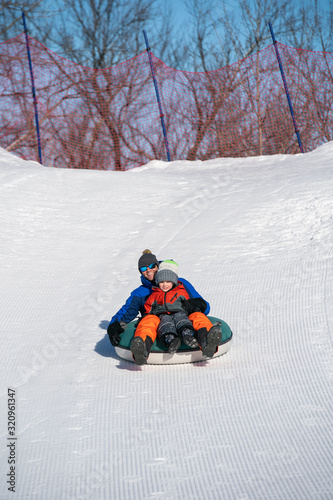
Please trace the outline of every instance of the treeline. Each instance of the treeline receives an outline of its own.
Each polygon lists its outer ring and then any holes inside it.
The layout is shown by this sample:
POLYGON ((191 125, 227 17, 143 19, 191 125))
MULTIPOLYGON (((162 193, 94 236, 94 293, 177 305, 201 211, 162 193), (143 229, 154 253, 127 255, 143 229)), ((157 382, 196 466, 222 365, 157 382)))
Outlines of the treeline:
POLYGON ((333 52, 333 2, 321 0, 300 0, 294 3, 287 0, 235 0, 231 2, 224 0, 178 0, 186 5, 186 14, 180 23, 172 9, 173 4, 164 0, 1 0, 0 41, 5 41, 18 35, 23 31, 21 15, 22 9, 26 13, 29 35, 66 59, 91 68, 107 68, 129 59, 145 50, 142 30, 146 28, 154 54, 169 66, 182 70, 193 71, 205 71, 222 68, 256 53, 269 45, 271 40, 267 22, 272 22, 277 40, 286 45, 300 49, 333 52))
MULTIPOLYGON (((39 117, 41 145, 44 166, 123 170, 144 164, 153 159, 166 160, 165 146, 152 78, 146 52, 109 68, 91 68, 71 62, 59 56, 30 37, 30 50, 33 66, 39 117)), ((212 158, 288 153, 299 153, 299 149, 275 53, 274 47, 270 45, 265 49, 218 70, 199 72, 182 71, 171 68, 153 54, 152 59, 159 86, 170 151, 171 160, 206 160, 212 158)), ((304 150, 309 151, 333 138, 333 119, 331 108, 333 97, 333 54, 325 52, 312 52, 288 47, 279 43, 278 47, 284 67, 304 150)), ((0 90, 2 98, 0 102, 0 146, 26 159, 38 159, 34 110, 24 33, 1 44, 0 79, 0 90)))

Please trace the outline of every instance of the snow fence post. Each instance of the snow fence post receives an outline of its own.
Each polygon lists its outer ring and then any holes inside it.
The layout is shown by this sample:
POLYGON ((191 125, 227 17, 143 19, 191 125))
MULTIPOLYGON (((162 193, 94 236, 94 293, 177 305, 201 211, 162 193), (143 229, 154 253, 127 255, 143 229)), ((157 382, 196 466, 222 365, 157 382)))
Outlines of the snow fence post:
POLYGON ((299 146, 302 153, 304 153, 299 132, 294 114, 293 107, 291 101, 287 84, 282 64, 277 45, 277 41, 276 41, 271 22, 270 21, 268 22, 273 42, 281 74, 283 81, 286 94, 292 119, 293 121, 294 127, 298 141, 299 146))
POLYGON ((37 106, 37 102, 35 90, 34 79, 30 51, 28 35, 25 18, 25 14, 26 13, 22 12, 22 16, 24 28, 28 58, 32 87, 33 102, 35 111, 36 134, 37 134, 38 149, 39 161, 42 165, 42 158, 41 147, 40 136, 38 116, 37 106))
POLYGON ((169 162, 171 161, 168 142, 166 130, 164 120, 164 116, 163 112, 157 83, 155 75, 154 70, 148 39, 147 35, 145 30, 143 30, 147 51, 150 66, 154 84, 157 101, 159 109, 164 139, 167 157, 169 162))

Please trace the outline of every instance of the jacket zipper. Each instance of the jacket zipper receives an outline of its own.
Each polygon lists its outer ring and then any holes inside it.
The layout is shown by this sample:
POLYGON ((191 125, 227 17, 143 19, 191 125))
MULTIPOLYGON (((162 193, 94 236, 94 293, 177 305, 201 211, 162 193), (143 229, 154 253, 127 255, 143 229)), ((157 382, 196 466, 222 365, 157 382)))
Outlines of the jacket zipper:
POLYGON ((168 312, 166 297, 166 294, 169 292, 164 292, 164 301, 163 299, 164 306, 166 311, 168 312))
MULTIPOLYGON (((165 309, 167 312, 171 312, 168 309, 167 305, 166 296, 167 294, 170 290, 166 292, 164 292, 164 299, 163 301, 165 309)), ((170 300, 170 303, 176 296, 177 298, 178 292, 179 291, 176 291, 176 292, 170 300)))

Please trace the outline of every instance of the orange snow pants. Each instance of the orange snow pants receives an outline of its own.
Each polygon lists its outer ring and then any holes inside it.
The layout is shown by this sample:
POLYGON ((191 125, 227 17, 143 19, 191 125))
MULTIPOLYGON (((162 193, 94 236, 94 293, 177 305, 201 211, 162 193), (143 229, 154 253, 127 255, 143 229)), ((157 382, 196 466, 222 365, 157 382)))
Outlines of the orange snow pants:
MULTIPOLYGON (((148 335, 152 340, 154 342, 157 336, 157 330, 160 320, 158 316, 152 314, 148 314, 140 320, 136 329, 134 337, 141 337, 145 341, 148 335)), ((208 332, 213 325, 206 315, 200 312, 195 312, 191 314, 190 313, 189 318, 193 325, 196 332, 201 328, 206 328, 208 332)))

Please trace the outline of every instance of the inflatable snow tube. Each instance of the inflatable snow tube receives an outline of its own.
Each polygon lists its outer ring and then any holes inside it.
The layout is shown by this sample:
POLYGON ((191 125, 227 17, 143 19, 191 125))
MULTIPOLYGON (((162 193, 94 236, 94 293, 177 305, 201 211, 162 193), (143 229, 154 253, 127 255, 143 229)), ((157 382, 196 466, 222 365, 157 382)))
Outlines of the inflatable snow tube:
MULTIPOLYGON (((222 336, 222 340, 218 350, 212 358, 207 358, 203 356, 200 348, 190 348, 182 343, 177 352, 173 354, 169 354, 166 347, 156 339, 152 347, 151 351, 146 364, 175 364, 199 362, 218 357, 226 353, 229 349, 232 339, 232 332, 227 323, 220 319, 215 317, 209 316, 209 318, 213 324, 218 321, 221 323, 222 336)), ((134 334, 137 323, 137 321, 133 321, 127 325, 126 330, 122 333, 120 343, 115 349, 118 356, 128 361, 134 362, 130 348, 130 344, 134 334)))

